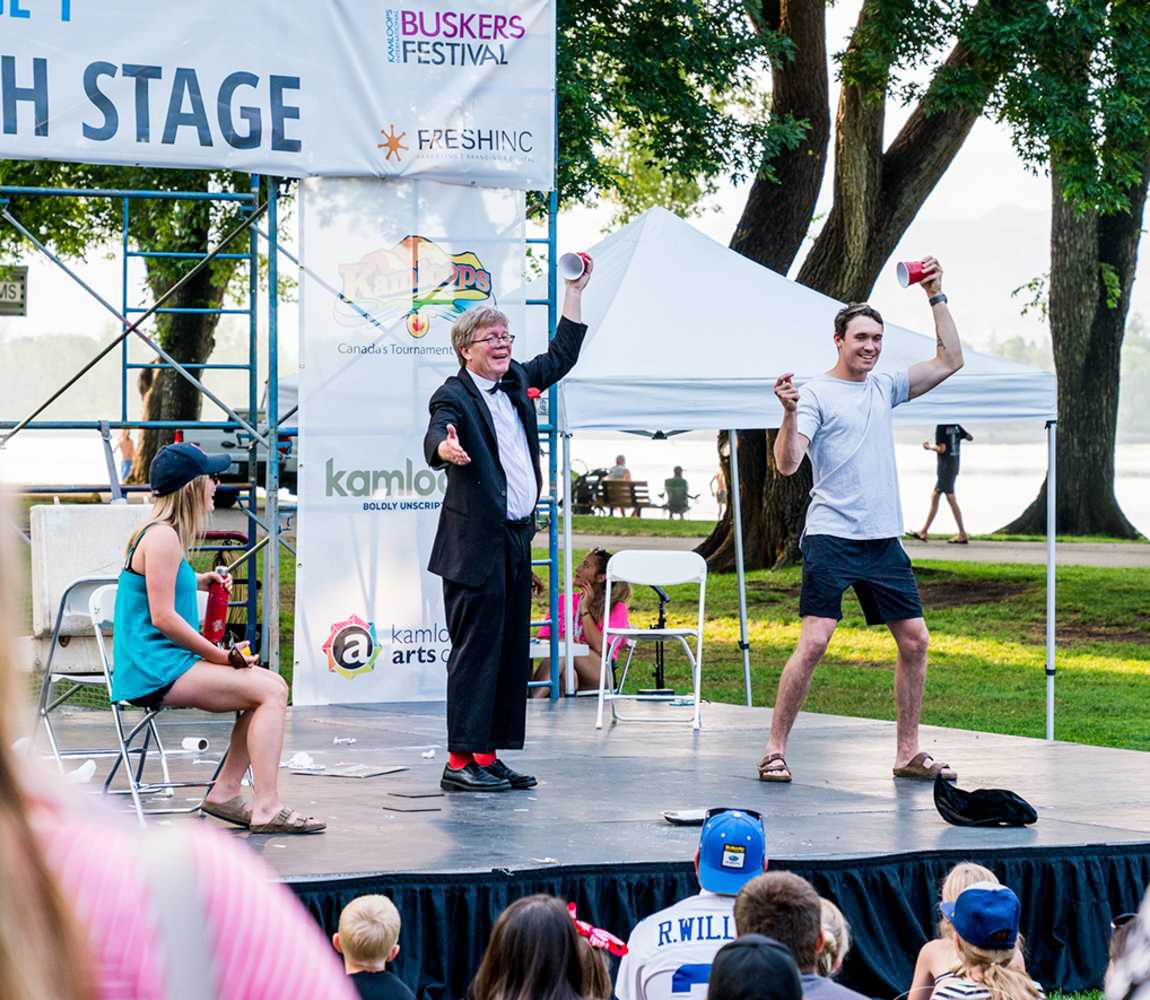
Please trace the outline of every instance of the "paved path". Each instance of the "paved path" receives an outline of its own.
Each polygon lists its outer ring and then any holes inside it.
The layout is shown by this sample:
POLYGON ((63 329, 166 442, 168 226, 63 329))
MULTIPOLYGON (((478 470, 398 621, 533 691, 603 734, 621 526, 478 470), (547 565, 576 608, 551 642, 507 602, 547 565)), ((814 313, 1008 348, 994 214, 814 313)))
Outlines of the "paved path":
MULTIPOLYGON (((924 543, 905 539, 906 549, 914 561, 943 560, 995 563, 1046 564, 1045 544, 1040 542, 1005 542, 973 541, 966 545, 950 545, 943 541, 924 543)), ((1084 565, 1115 568, 1150 567, 1150 545, 1114 543, 1062 543, 1057 546, 1056 561, 1063 565, 1084 565)), ((703 538, 624 536, 575 533, 572 542, 576 550, 598 546, 613 551, 628 547, 658 549, 694 549, 703 538)))

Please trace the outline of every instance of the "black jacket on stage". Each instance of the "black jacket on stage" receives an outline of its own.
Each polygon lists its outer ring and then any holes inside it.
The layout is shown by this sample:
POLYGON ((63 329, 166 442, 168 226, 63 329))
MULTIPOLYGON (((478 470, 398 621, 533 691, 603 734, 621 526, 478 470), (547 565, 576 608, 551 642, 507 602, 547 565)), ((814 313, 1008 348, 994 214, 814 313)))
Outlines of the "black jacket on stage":
MULTIPOLYGON (((507 481, 499 459, 494 422, 479 389, 465 367, 456 375, 448 378, 429 400, 430 420, 424 441, 425 459, 433 469, 447 468, 447 486, 428 567, 429 571, 455 583, 478 587, 497 563, 502 565, 505 533, 507 481), (447 424, 454 424, 461 446, 472 460, 461 467, 441 460, 438 447, 447 436, 447 424)), ((563 317, 547 352, 521 364, 513 359, 502 382, 524 426, 538 490, 542 487, 537 419, 534 402, 528 398, 527 388, 546 389, 564 377, 577 361, 587 327, 563 317)))

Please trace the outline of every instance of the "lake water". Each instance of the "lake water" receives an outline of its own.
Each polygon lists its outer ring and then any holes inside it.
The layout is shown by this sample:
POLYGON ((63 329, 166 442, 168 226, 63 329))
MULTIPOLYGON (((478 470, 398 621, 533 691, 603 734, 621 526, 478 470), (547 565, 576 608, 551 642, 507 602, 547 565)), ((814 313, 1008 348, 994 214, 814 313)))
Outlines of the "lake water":
MULTIPOLYGON (((1001 527, 1020 513, 1036 495, 1045 475, 1046 443, 1039 428, 1032 443, 993 443, 993 431, 971 426, 977 440, 964 446, 956 492, 970 533, 986 533, 1001 527)), ((576 471, 612 465, 615 455, 623 453, 634 478, 649 481, 654 500, 676 464, 682 466, 692 492, 701 494, 691 514, 700 518, 715 518, 718 509, 708 486, 717 466, 714 434, 692 433, 658 441, 627 434, 576 435, 572 440, 572 459, 576 471)), ((0 482, 59 484, 71 482, 92 483, 107 481, 102 446, 96 433, 24 431, 0 453, 0 482)), ((1117 451, 1116 495, 1129 520, 1144 534, 1150 534, 1150 444, 1121 444, 1117 451)), ((924 520, 935 478, 935 458, 918 444, 896 444, 902 502, 908 528, 919 528, 924 520)), ((933 531, 946 532, 954 526, 944 502, 933 531)))

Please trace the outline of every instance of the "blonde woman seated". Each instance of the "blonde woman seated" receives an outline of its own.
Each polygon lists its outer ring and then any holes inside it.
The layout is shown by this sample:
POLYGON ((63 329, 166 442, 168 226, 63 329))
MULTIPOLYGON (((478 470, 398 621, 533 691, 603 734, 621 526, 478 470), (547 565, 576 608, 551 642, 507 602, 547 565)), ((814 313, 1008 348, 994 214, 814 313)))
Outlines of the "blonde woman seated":
MULTIPOLYGON (((927 1000, 934 988, 947 978, 954 976, 958 960, 954 937, 954 929, 944 910, 952 906, 965 889, 978 884, 999 884, 994 872, 979 864, 964 861, 950 870, 943 882, 940 894, 940 909, 943 913, 938 924, 939 937, 923 945, 917 958, 912 984, 908 993, 908 1000, 927 1000)), ((1025 965, 1020 945, 1016 945, 1011 967, 1025 973, 1025 965)))
POLYGON ((150 518, 132 535, 118 583, 115 616, 112 698, 145 707, 197 708, 213 712, 240 712, 230 739, 227 759, 202 808, 205 813, 251 829, 252 833, 318 833, 326 824, 293 811, 280 802, 277 785, 288 689, 281 676, 256 667, 256 658, 218 647, 200 634, 196 591, 218 580, 231 584, 217 573, 196 574, 187 558, 213 508, 218 475, 231 463, 227 455, 209 456, 191 444, 178 443, 161 448, 151 463, 149 478, 156 499, 150 518), (240 786, 250 764, 254 776, 254 803, 247 804, 240 786))
POLYGON ((1014 964, 1018 954, 1020 903, 1013 891, 995 882, 980 882, 963 890, 954 902, 939 904, 943 915, 953 927, 956 961, 953 974, 939 980, 933 989, 932 1000, 1044 1000, 1042 987, 1014 964))
MULTIPOLYGON (((602 651, 604 614, 608 604, 606 592, 606 569, 611 553, 604 549, 596 548, 591 550, 573 574, 573 581, 578 593, 575 611, 574 641, 588 645, 589 653, 573 657, 578 690, 598 689, 602 651)), ((630 585, 624 581, 615 581, 612 586, 607 622, 610 629, 624 629, 630 627, 629 618, 630 585)), ((560 593, 558 600, 559 636, 564 638, 570 615, 566 594, 560 593)), ((617 639, 612 639, 612 648, 608 651, 612 662, 617 661, 622 643, 617 639)), ((544 680, 548 669, 547 661, 541 661, 536 671, 536 680, 544 680)), ((543 625, 539 633, 540 638, 549 638, 551 626, 543 625)))

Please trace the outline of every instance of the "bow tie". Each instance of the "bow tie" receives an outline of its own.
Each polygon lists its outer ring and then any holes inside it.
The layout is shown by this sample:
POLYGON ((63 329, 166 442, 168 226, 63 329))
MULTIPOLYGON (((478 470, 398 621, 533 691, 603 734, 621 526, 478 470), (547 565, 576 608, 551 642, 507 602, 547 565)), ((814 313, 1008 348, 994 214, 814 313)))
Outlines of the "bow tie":
POLYGON ((505 377, 497 381, 495 385, 485 391, 493 395, 498 391, 510 392, 514 389, 516 384, 513 379, 505 377))

